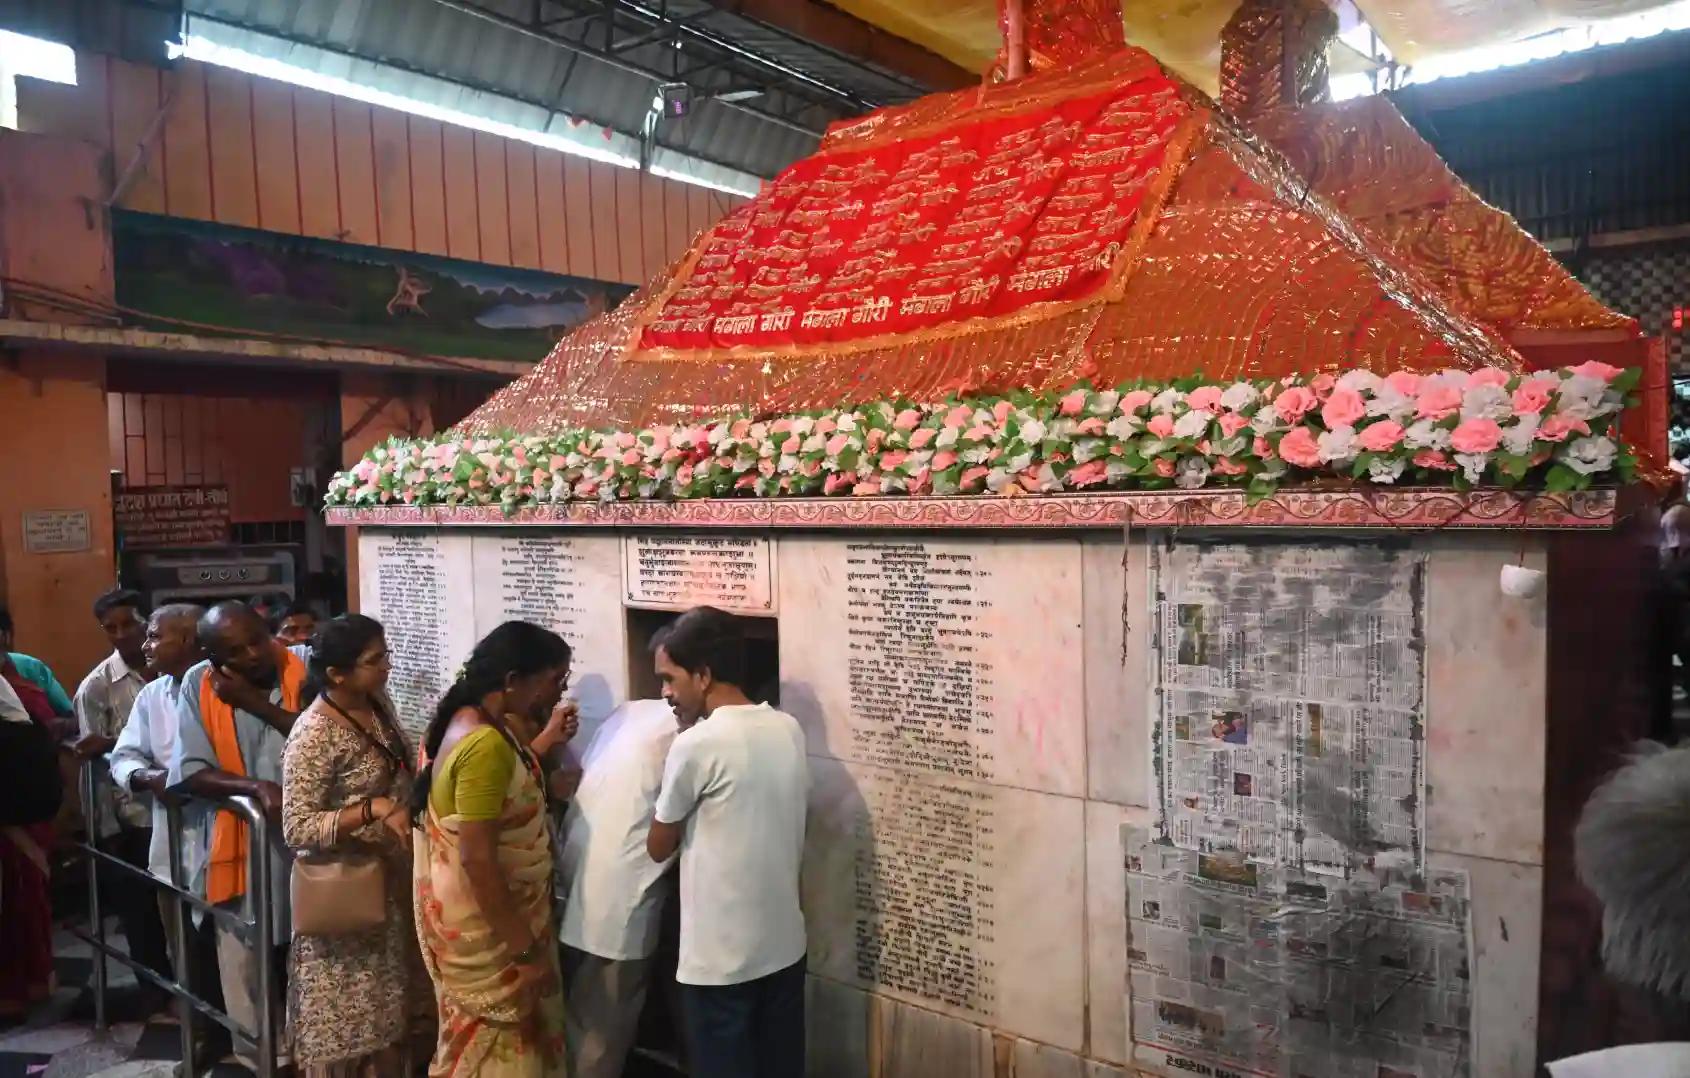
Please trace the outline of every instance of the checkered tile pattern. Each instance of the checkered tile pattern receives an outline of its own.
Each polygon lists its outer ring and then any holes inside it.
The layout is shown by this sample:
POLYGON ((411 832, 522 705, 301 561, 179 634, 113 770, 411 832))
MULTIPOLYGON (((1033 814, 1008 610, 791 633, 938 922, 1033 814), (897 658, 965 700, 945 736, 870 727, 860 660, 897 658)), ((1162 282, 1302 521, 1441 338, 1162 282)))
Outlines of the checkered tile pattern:
POLYGON ((1611 308, 1637 318, 1647 335, 1666 335, 1668 363, 1675 373, 1690 373, 1690 334, 1671 332, 1671 313, 1676 306, 1690 310, 1690 241, 1595 252, 1589 253, 1579 276, 1594 295, 1611 308))

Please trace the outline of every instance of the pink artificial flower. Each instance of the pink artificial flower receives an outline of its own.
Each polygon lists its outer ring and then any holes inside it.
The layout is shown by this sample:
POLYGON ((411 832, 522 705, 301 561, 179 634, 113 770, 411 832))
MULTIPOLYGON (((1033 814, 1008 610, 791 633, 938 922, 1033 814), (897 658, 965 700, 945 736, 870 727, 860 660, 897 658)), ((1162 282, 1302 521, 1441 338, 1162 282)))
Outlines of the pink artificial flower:
POLYGON ((1493 420, 1482 418, 1475 418, 1466 421, 1457 426, 1451 435, 1451 445, 1458 452, 1464 454, 1484 454, 1494 451, 1500 443, 1502 435, 1501 427, 1493 420))
POLYGON ((1059 403, 1059 414, 1068 416, 1079 415, 1084 411, 1087 403, 1087 394, 1085 390, 1077 389, 1062 397, 1059 403))
POLYGON ((1312 469, 1321 465, 1318 442, 1313 432, 1305 427, 1295 427, 1282 438, 1278 445, 1278 455, 1292 465, 1312 469))
POLYGON ((781 476, 778 482, 778 488, 782 493, 790 492, 791 486, 791 476, 781 476))
POLYGON ((1555 414, 1544 420, 1535 434, 1538 440, 1550 442, 1563 442, 1573 433, 1590 434, 1588 423, 1581 419, 1572 419, 1560 414, 1555 414))
POLYGON ((943 420, 943 425, 948 428, 959 429, 970 424, 974 413, 973 409, 965 405, 957 405, 947 412, 943 420))
POLYGON ((856 477, 854 473, 831 473, 824 482, 823 494, 831 495, 842 489, 855 483, 856 477))
POLYGON ((687 463, 681 465, 677 470, 675 478, 676 485, 684 487, 690 483, 693 476, 694 468, 692 464, 687 463))
POLYGON ((1462 392, 1448 385, 1435 385, 1422 391, 1417 400, 1417 416, 1438 421, 1456 413, 1461 408, 1462 392))
POLYGON ((941 450, 934 455, 930 464, 933 471, 942 471, 951 467, 957 462, 957 456, 954 452, 947 450, 941 450))
POLYGON ((1281 419, 1290 424, 1296 424, 1319 403, 1316 394, 1306 387, 1293 385, 1284 389, 1273 401, 1274 408, 1281 419))
POLYGON ((757 469, 760 474, 766 477, 773 477, 776 473, 777 469, 775 460, 771 458, 764 458, 758 461, 757 469))
POLYGON ((1224 412, 1218 418, 1218 422, 1224 437, 1229 438, 1233 437, 1249 425, 1250 418, 1237 412, 1224 412))
POLYGON ((625 466, 633 466, 639 464, 643 456, 638 449, 632 448, 628 448, 621 456, 621 463, 625 466))
POLYGON ((854 495, 861 496, 868 496, 880 493, 881 488, 879 482, 871 480, 856 483, 850 492, 854 495))
POLYGON ((1598 361, 1591 360, 1571 369, 1572 374, 1599 380, 1605 383, 1611 382, 1623 373, 1623 369, 1598 361))
POLYGON ((912 494, 922 494, 930 491, 930 469, 922 468, 909 478, 907 482, 908 492, 912 494))
POLYGON ((1219 411, 1222 391, 1219 387, 1211 385, 1203 385, 1191 391, 1186 398, 1186 402, 1191 409, 1206 411, 1212 413, 1219 411))
POLYGON ((550 456, 549 465, 551 471, 556 472, 564 470, 567 465, 566 457, 556 454, 550 456))
POLYGON ((584 481, 576 488, 576 497, 584 499, 589 499, 593 498, 597 495, 599 487, 598 483, 593 481, 584 481))
POLYGON ((1166 438, 1172 435, 1174 428, 1174 421, 1168 414, 1160 413, 1151 418, 1146 425, 1149 432, 1159 438, 1166 438))
POLYGON ((1350 389, 1335 389, 1327 399, 1321 410, 1322 421, 1329 430, 1341 427, 1352 427, 1366 415, 1366 404, 1360 394, 1350 389))
POLYGON ((771 425, 770 429, 772 433, 778 434, 787 433, 792 431, 792 420, 788 417, 782 417, 775 420, 771 425))
POLYGON ((1412 462, 1416 467, 1447 471, 1454 471, 1456 466, 1451 462, 1443 452, 1432 449, 1423 449, 1413 457, 1412 462))
POLYGON ((825 451, 828 456, 837 456, 846 450, 851 443, 848 434, 840 433, 835 435, 826 443, 825 451))
POLYGON ((821 469, 821 461, 813 459, 806 459, 799 462, 798 469, 801 474, 807 477, 813 477, 819 473, 821 469))
POLYGON ((886 433, 883 429, 877 428, 873 428, 868 433, 865 439, 865 447, 867 451, 873 453, 879 450, 885 439, 886 433))
POLYGON ((830 417, 822 417, 817 420, 813 429, 813 432, 818 435, 825 436, 832 434, 837 428, 837 424, 835 420, 830 417))
POLYGON ((1121 398, 1118 404, 1119 410, 1124 414, 1131 415, 1145 408, 1154 399, 1154 395, 1146 390, 1139 389, 1127 392, 1121 398))
MULTIPOLYGON (((486 486, 485 482, 480 478, 472 477, 467 484, 469 489, 476 490, 482 489, 486 486)), ((365 488, 367 491, 377 489, 372 486, 365 488)))
POLYGON ((749 489, 753 487, 757 481, 758 477, 755 473, 748 473, 741 476, 735 481, 734 489, 749 489))
POLYGON ((1472 372, 1469 381, 1469 387, 1490 385, 1499 387, 1506 386, 1512 377, 1510 373, 1499 368, 1489 367, 1472 372))
POLYGON ((616 447, 620 449, 625 449, 633 447, 637 444, 637 440, 633 434, 626 432, 618 432, 614 439, 616 447))
POLYGON ((1273 445, 1263 435, 1256 435, 1253 440, 1252 453, 1259 458, 1265 460, 1272 460, 1276 455, 1273 445))
POLYGON ((513 447, 513 459, 518 467, 527 467, 529 462, 527 456, 525 448, 520 444, 513 447))
POLYGON ((1366 426, 1359 434, 1359 443, 1363 449, 1375 453, 1389 451, 1402 442, 1405 432, 1401 425, 1391 420, 1383 420, 1366 426))
POLYGON ((669 428, 661 427, 651 432, 653 436, 651 448, 658 453, 666 452, 671 447, 671 433, 669 428))
POLYGON ((1090 416, 1080 421, 1076 429, 1077 434, 1083 436, 1101 436, 1105 431, 1105 424, 1101 417, 1090 416))
POLYGON ((1159 477, 1170 478, 1174 476, 1176 470, 1176 466, 1173 460, 1166 457, 1158 457, 1154 462, 1153 468, 1159 477))
POLYGON ((1101 482, 1106 478, 1106 463, 1101 460, 1093 460, 1075 467, 1068 472, 1066 478, 1068 485, 1075 487, 1082 487, 1091 486, 1101 482))
POLYGON ((1009 400, 1000 400, 993 406, 992 413, 996 422, 1001 425, 1007 421, 1013 410, 1013 406, 1009 400))
POLYGON ((1419 373, 1398 370, 1384 377, 1385 384, 1402 396, 1415 396, 1418 392, 1423 378, 1419 373))
POLYGON ((1216 459, 1213 465, 1214 470, 1220 474, 1232 476, 1245 474, 1248 470, 1247 465, 1237 461, 1231 457, 1223 456, 1216 459))
POLYGON ((1544 382, 1533 378, 1524 382, 1512 393, 1512 404, 1518 414, 1541 414, 1551 401, 1551 388, 1544 382))
POLYGON ((747 419, 740 419, 733 422, 729 429, 730 436, 736 440, 743 440, 748 434, 752 423, 747 419))
POLYGON ((1332 393, 1336 385, 1336 377, 1330 373, 1322 373, 1311 381, 1310 386, 1316 395, 1324 400, 1332 393))
POLYGON ((893 424, 894 429, 902 431, 914 430, 921 422, 921 413, 915 409, 911 408, 899 412, 895 418, 893 424))
POLYGON ((907 453, 895 451, 883 454, 879 459, 879 468, 883 471, 891 471, 901 466, 907 458, 907 453))
POLYGON ((918 450, 924 448, 932 442, 937 435, 937 431, 932 428, 920 428, 913 432, 909 440, 910 448, 918 450))
POLYGON ((544 487, 548 485, 551 479, 551 474, 543 468, 537 468, 532 474, 532 481, 535 486, 540 487, 544 487))
POLYGON ((964 470, 959 479, 959 486, 964 489, 972 486, 984 480, 989 473, 989 468, 977 465, 964 470))
POLYGON ((991 428, 983 424, 979 424, 971 428, 963 434, 965 438, 976 441, 985 441, 990 440, 994 432, 991 428))
POLYGON ((661 458, 664 463, 672 463, 683 458, 683 451, 675 447, 671 447, 664 451, 661 458))

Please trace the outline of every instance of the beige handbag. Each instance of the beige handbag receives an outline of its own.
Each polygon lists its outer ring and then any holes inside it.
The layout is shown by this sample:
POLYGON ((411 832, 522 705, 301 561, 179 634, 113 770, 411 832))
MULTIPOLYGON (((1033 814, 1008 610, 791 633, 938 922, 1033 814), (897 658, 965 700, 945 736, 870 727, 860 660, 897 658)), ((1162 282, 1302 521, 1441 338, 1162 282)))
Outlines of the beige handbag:
POLYGON ((296 857, 292 869, 290 889, 293 929, 296 934, 326 936, 350 934, 368 930, 383 924, 386 918, 386 883, 384 866, 380 855, 365 853, 324 852, 302 854, 296 857))
MULTIPOLYGON (((343 935, 366 931, 386 922, 386 870, 379 852, 328 850, 297 854, 292 867, 290 890, 293 930, 297 934, 323 936, 343 935)), ((389 747, 376 740, 325 696, 321 698, 329 706, 331 719, 356 734, 398 769, 404 769, 404 761, 389 747)))

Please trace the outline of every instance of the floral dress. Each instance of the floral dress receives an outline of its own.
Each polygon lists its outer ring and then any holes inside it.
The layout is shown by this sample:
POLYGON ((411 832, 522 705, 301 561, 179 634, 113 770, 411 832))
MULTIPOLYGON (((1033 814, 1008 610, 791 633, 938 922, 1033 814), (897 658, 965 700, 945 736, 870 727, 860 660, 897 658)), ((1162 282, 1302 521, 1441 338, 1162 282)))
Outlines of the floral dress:
MULTIPOLYGON (((294 935, 290 950, 289 1013, 296 1062, 309 1074, 393 1074, 409 1072, 402 1053, 433 1008, 430 982, 419 953, 411 910, 410 852, 396 842, 387 826, 377 821, 338 838, 380 847, 385 853, 388 915, 382 926, 362 932, 335 936, 294 935)), ((345 806, 383 795, 402 802, 408 797, 411 776, 354 731, 344 728, 320 699, 298 717, 288 737, 284 758, 283 823, 285 841, 296 851, 324 850, 333 831, 333 818, 345 806)), ((393 745, 403 758, 403 745, 393 745)))

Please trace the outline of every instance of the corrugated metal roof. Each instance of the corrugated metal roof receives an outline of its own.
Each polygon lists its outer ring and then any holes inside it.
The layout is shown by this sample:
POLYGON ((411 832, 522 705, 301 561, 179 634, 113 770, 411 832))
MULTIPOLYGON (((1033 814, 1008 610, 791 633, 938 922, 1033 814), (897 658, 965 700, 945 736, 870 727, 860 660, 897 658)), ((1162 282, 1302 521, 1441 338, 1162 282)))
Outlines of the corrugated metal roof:
POLYGON ((698 0, 625 0, 618 45, 640 40, 639 12, 668 19, 663 29, 682 41, 652 40, 607 57, 600 54, 606 29, 602 19, 583 19, 553 0, 473 0, 189 0, 190 30, 213 41, 355 81, 377 80, 378 88, 526 127, 547 130, 567 121, 552 111, 609 128, 636 140, 661 81, 634 68, 678 74, 726 53, 733 58, 732 75, 719 69, 691 76, 711 89, 764 87, 766 95, 739 105, 709 99, 696 101, 685 119, 664 119, 658 130, 654 164, 687 173, 688 157, 764 178, 811 151, 828 123, 879 104, 906 101, 925 91, 907 79, 698 0), (553 32, 573 39, 568 44, 546 39, 536 19, 574 19, 553 32), (359 59, 386 66, 385 71, 354 63, 359 59), (779 110, 779 118, 757 114, 779 110))

